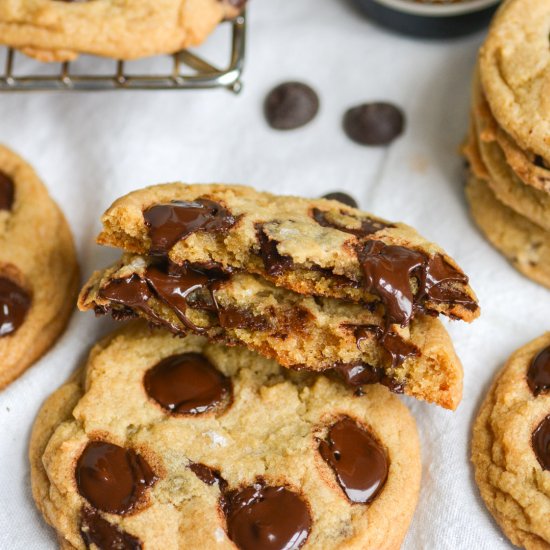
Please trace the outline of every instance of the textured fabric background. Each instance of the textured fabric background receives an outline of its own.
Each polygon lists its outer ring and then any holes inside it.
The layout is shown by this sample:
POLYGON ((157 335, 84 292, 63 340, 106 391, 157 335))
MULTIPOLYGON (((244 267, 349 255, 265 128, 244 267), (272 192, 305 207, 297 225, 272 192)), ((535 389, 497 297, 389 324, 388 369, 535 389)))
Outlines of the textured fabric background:
MULTIPOLYGON (((491 379, 512 351, 546 330, 549 292, 517 274, 480 236, 469 219, 463 195, 463 161, 456 155, 467 126, 470 76, 482 35, 449 42, 415 41, 386 32, 367 22, 344 0, 253 1, 249 16, 249 47, 243 92, 238 98, 225 91, 201 92, 132 92, 128 93, 0 95, 0 141, 14 148, 34 165, 70 220, 78 246, 84 276, 118 255, 93 244, 102 211, 118 196, 140 186, 169 181, 246 183, 268 191, 316 196, 332 190, 345 190, 356 197, 363 208, 389 219, 405 221, 447 249, 466 270, 483 306, 482 317, 470 326, 455 321, 449 327, 465 369, 464 399, 456 414, 408 400, 419 425, 423 450, 423 482, 419 505, 404 547, 408 549, 503 549, 509 546, 479 500, 469 461, 469 438, 472 420, 491 379), (406 134, 389 148, 365 148, 349 142, 340 128, 343 110, 366 100, 392 100, 403 107, 408 119, 406 134), (303 79, 318 89, 322 104, 318 118, 306 128, 285 134, 269 130, 262 117, 262 100, 271 86, 287 79, 303 79)), ((68 331, 51 352, 0 395, 0 549, 55 549, 55 535, 41 520, 31 501, 27 456, 28 439, 33 419, 43 400, 83 361, 91 344, 110 329, 112 322, 75 312, 68 331)), ((227 30, 221 29, 203 49, 217 57, 227 42, 227 30)))

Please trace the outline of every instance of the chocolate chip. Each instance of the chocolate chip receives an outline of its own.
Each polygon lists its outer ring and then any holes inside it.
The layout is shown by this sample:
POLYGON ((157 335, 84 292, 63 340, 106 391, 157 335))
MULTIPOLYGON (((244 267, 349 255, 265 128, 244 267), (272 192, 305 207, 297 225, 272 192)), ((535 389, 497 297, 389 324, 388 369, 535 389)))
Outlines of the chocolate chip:
POLYGON ((312 519, 307 505, 298 494, 284 487, 278 486, 268 486, 261 482, 238 490, 227 492, 222 496, 221 505, 226 518, 228 535, 238 548, 242 550, 297 550, 305 544, 312 527, 312 519))
POLYGON ((310 122, 316 115, 319 109, 319 100, 317 95, 313 89, 305 84, 298 82, 287 82, 279 85, 269 92, 264 104, 264 114, 270 126, 275 129, 280 130, 292 130, 303 126, 310 122))
POLYGON ((322 457, 335 473, 338 483, 350 501, 356 503, 370 503, 379 495, 387 479, 389 466, 385 450, 375 438, 365 429, 349 418, 344 418, 330 428, 326 440, 320 441, 319 450, 322 457))
POLYGON ((175 414, 187 414, 196 415, 218 408, 229 400, 231 395, 231 381, 215 368, 203 355, 196 353, 185 353, 167 357, 146 372, 143 382, 147 394, 164 408, 175 414))
POLYGON ((83 541, 87 548, 91 548, 92 543, 100 550, 142 550, 142 545, 139 539, 129 534, 102 518, 98 511, 85 506, 81 513, 81 520, 80 531, 83 541))
POLYGON ((391 359, 391 366, 395 368, 403 363, 408 357, 418 357, 421 353, 417 346, 410 342, 405 341, 400 335, 395 332, 386 330, 381 327, 374 325, 360 326, 356 331, 357 344, 358 348, 362 340, 368 339, 369 334, 374 334, 380 343, 389 355, 391 359))
POLYGON ((335 364, 333 368, 340 376, 346 384, 352 387, 359 387, 364 385, 381 384, 387 387, 394 393, 403 394, 405 388, 404 383, 397 380, 386 374, 385 369, 381 367, 371 365, 361 362, 355 362, 353 363, 341 363, 335 364))
POLYGON ((364 238, 381 230, 390 226, 382 222, 366 216, 359 218, 353 218, 360 222, 360 227, 353 228, 343 225, 333 217, 329 211, 325 212, 313 207, 312 216, 317 223, 323 227, 328 227, 352 234, 359 238, 364 238))
POLYGON ((550 345, 538 353, 531 363, 526 376, 528 385, 535 397, 542 393, 546 393, 550 388, 550 345))
POLYGON ((0 211, 5 210, 10 211, 13 205, 15 192, 14 184, 12 178, 5 173, 0 170, 0 211))
POLYGON ((31 297, 26 291, 10 279, 0 276, 0 338, 15 333, 23 323, 26 317, 31 304, 31 297))
POLYGON ((345 113, 343 121, 343 128, 348 137, 355 142, 364 145, 384 145, 388 144, 396 138, 403 132, 404 126, 404 116, 401 110, 397 107, 391 104, 383 102, 377 102, 375 103, 366 103, 350 109, 345 113))
POLYGON ((324 195, 323 196, 324 199, 337 201, 343 204, 354 208, 358 208, 358 204, 353 197, 343 192, 332 192, 324 195))
POLYGON ((103 441, 91 441, 87 445, 77 461, 75 474, 77 486, 80 493, 92 506, 104 512, 122 515, 132 512, 143 500, 146 490, 156 482, 157 478, 146 460, 132 449, 128 449, 103 441))
POLYGON ((227 483, 218 470, 209 467, 204 464, 200 463, 190 463, 189 468, 202 482, 210 486, 217 484, 221 492, 224 492, 227 488, 227 483))
POLYGON ((217 234, 225 234, 237 221, 226 208, 215 202, 207 199, 198 199, 192 202, 184 201, 174 201, 167 203, 154 205, 146 209, 143 213, 145 223, 148 229, 151 241, 150 254, 165 256, 176 243, 199 231, 217 234))
POLYGON ((263 231, 261 225, 257 225, 257 236, 260 246, 260 255, 263 261, 264 267, 268 275, 275 276, 281 275, 292 267, 293 261, 291 257, 281 255, 277 249, 277 242, 269 238, 263 231))
POLYGON ((358 254, 362 268, 366 290, 379 296, 385 307, 389 324, 397 323, 404 327, 409 323, 416 309, 421 309, 424 301, 429 300, 439 303, 457 303, 469 308, 477 308, 475 301, 463 292, 449 286, 456 283, 465 285, 468 281, 468 277, 446 262, 440 254, 430 257, 419 251, 400 246, 386 245, 380 241, 369 241, 358 254), (414 293, 410 281, 411 277, 416 278, 418 287, 414 293))
POLYGON ((550 415, 549 415, 543 419, 535 430, 532 435, 532 446, 538 461, 543 470, 550 470, 550 415))

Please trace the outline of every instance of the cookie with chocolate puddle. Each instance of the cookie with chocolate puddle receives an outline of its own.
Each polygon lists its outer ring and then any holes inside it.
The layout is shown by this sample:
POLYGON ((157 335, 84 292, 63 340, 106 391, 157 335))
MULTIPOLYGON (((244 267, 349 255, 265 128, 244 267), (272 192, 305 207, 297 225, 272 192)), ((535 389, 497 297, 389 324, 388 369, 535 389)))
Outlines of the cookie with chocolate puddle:
POLYGON ((365 388, 365 398, 356 397, 353 390, 324 376, 294 373, 239 346, 228 348, 197 336, 175 338, 165 330, 151 332, 144 322, 135 322, 101 341, 91 352, 87 365, 47 400, 35 421, 30 445, 31 477, 34 498, 46 521, 55 528, 63 547, 83 548, 90 545, 128 549, 185 547, 230 549, 399 548, 410 523, 417 502, 421 470, 418 436, 413 418, 400 400, 379 385, 365 388))
POLYGON ((301 294, 337 298, 360 303, 379 303, 384 306, 389 324, 396 323, 404 328, 416 314, 444 315, 470 321, 479 315, 479 309, 475 295, 468 284, 468 278, 452 259, 439 247, 423 238, 410 226, 387 221, 336 201, 272 195, 241 186, 217 185, 190 185, 176 183, 154 186, 133 192, 117 200, 102 217, 103 228, 97 242, 134 253, 168 259, 175 264, 219 265, 224 271, 244 271, 259 275, 275 284, 301 294), (382 284, 389 271, 395 274, 389 285, 382 284))

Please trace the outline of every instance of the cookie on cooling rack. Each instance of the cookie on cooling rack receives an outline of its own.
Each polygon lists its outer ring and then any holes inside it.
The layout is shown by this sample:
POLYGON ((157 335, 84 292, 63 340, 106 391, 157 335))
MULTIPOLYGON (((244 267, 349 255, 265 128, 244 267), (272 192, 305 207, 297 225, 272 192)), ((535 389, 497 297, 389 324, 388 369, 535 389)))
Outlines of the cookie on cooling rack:
POLYGON ((7 148, 0 146, 0 383, 0 389, 17 377, 43 354, 55 341, 64 329, 74 308, 78 284, 78 268, 73 240, 65 218, 31 167, 7 148))
POLYGON ((90 54, 121 59, 132 59, 165 53, 172 53, 187 47, 202 43, 221 21, 236 16, 244 8, 245 0, 158 0, 152 3, 148 0, 134 0, 127 4, 110 0, 102 1, 87 1, 11 0, 0 4, 0 43, 21 50, 25 53, 42 61, 66 61, 74 59, 80 54, 90 54))
POLYGON ((95 346, 85 368, 46 401, 36 420, 31 439, 30 453, 33 496, 45 519, 56 529, 64 547, 85 548, 89 546, 131 548, 176 548, 183 545, 193 548, 399 548, 417 503, 421 469, 416 424, 404 405, 383 387, 368 387, 366 399, 357 397, 348 389, 321 376, 315 378, 292 373, 240 347, 227 348, 198 337, 175 338, 165 331, 150 332, 144 323, 131 323, 95 346))
POLYGON ((550 432, 550 332, 523 347, 513 354, 493 383, 481 407, 473 428, 472 453, 476 481, 485 504, 506 535, 515 545, 532 550, 550 549, 550 432))

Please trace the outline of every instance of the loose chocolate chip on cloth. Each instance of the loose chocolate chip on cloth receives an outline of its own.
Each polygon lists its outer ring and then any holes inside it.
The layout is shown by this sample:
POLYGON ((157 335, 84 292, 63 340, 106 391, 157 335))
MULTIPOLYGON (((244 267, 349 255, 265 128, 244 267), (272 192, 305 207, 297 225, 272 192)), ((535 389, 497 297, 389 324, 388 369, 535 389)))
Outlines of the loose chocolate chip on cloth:
POLYGON ((78 268, 73 240, 65 218, 32 168, 22 159, 7 148, 0 146, 0 389, 17 377, 49 349, 63 331, 74 308, 78 282, 78 268))
POLYGON ((550 422, 550 394, 548 384, 548 358, 550 351, 550 333, 546 333, 515 352, 495 379, 484 400, 474 424, 472 440, 472 458, 476 481, 485 504, 507 537, 516 545, 530 550, 550 548, 550 422))
POLYGON ((269 92, 264 103, 264 114, 270 126, 275 129, 280 130, 289 130, 296 129, 305 125, 311 121, 316 115, 319 109, 319 99, 316 93, 312 88, 305 84, 300 82, 287 82, 279 85, 269 92))
MULTIPOLYGON (((170 548, 181 545, 197 548, 371 548, 399 548, 412 517, 417 500, 420 480, 419 442, 414 421, 404 405, 385 388, 373 386, 365 389, 365 398, 356 397, 352 389, 327 377, 295 373, 240 347, 225 347, 196 336, 175 339, 166 331, 151 332, 144 323, 132 322, 95 345, 85 366, 46 401, 38 415, 31 437, 30 453, 33 496, 46 521, 55 528, 64 547, 84 548, 91 543, 119 544, 123 548, 170 548), (199 414, 181 414, 161 406, 146 391, 147 374, 161 363, 190 355, 199 356, 231 383, 232 399, 199 414), (328 444, 331 453, 342 452, 342 464, 332 466, 319 446, 328 444), (349 475, 348 467, 373 465, 372 471, 349 475), (352 440, 343 442, 341 431, 354 433, 352 440)), ((179 385, 184 400, 189 389, 179 385)))
POLYGON ((350 139, 357 143, 364 145, 387 145, 403 133, 405 124, 405 118, 403 112, 396 106, 392 104, 384 102, 377 102, 373 103, 367 103, 348 109, 345 114, 343 120, 343 127, 346 134, 350 139))

